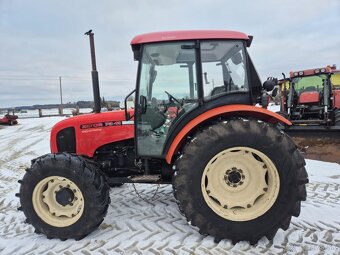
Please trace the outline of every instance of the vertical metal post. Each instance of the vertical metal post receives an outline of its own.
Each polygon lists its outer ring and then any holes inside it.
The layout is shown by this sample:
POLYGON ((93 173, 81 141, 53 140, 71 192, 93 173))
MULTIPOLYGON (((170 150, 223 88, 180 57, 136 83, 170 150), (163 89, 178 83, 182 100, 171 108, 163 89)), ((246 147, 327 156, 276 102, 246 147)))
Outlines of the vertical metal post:
POLYGON ((203 98, 204 94, 203 87, 203 77, 201 56, 200 41, 198 40, 196 41, 195 50, 196 55, 195 53, 196 59, 195 57, 196 63, 196 77, 198 97, 198 101, 201 106, 203 103, 203 98))
POLYGON ((59 78, 60 93, 60 110, 59 114, 61 114, 62 116, 63 112, 63 105, 62 94, 62 90, 61 75, 59 78))
POLYGON ((194 88, 194 84, 193 69, 193 64, 195 63, 188 63, 189 78, 190 90, 190 99, 194 99, 195 95, 194 88))
POLYGON ((89 35, 90 45, 91 54, 92 72, 91 70, 92 78, 93 91, 94 99, 94 111, 95 113, 99 113, 101 110, 101 103, 99 87, 99 82, 97 69, 96 64, 95 50, 94 41, 94 32, 93 34, 91 29, 90 31, 86 32, 85 35, 89 35))

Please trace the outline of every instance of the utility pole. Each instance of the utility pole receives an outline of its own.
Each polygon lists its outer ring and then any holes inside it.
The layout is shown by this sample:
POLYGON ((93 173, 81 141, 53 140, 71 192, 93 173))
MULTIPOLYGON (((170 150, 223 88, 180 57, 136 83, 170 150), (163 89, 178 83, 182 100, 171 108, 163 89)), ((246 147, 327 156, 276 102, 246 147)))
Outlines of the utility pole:
POLYGON ((63 108, 62 93, 62 88, 61 79, 61 75, 59 78, 60 93, 60 103, 59 114, 62 115, 63 113, 63 108))

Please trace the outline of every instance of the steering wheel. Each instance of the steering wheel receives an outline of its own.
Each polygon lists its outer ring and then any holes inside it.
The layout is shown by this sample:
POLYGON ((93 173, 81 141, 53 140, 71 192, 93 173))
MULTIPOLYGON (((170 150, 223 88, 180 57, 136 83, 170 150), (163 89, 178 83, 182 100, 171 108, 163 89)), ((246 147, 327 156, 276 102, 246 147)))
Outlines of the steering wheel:
POLYGON ((179 104, 181 105, 183 103, 177 99, 168 92, 167 91, 163 91, 169 96, 169 104, 172 98, 173 101, 175 101, 179 104))

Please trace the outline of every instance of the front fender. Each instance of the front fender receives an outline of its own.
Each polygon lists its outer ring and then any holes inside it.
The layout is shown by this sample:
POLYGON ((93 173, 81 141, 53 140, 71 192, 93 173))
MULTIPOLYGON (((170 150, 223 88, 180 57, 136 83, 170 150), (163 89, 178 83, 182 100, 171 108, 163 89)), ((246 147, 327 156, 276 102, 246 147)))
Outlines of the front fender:
POLYGON ((166 154, 166 161, 169 165, 174 154, 178 149, 181 143, 186 136, 194 129, 202 123, 209 119, 211 119, 220 116, 229 116, 250 117, 258 119, 267 122, 275 124, 282 123, 288 125, 293 125, 290 121, 278 114, 263 108, 249 105, 228 105, 215 108, 207 111, 196 117, 186 124, 180 132, 176 135, 171 144, 166 154))

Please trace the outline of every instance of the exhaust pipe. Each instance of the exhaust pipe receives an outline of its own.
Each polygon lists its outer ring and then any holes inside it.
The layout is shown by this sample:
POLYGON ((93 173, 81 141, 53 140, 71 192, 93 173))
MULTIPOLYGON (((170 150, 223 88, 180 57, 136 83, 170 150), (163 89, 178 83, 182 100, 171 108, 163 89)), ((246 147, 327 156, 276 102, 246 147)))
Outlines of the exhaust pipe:
POLYGON ((101 101, 99 87, 99 82, 97 69, 96 64, 95 50, 94 41, 94 33, 92 33, 92 30, 90 30, 84 34, 89 36, 90 44, 91 55, 92 69, 91 73, 92 75, 93 94, 94 98, 94 112, 96 113, 100 113, 101 109, 101 101))

